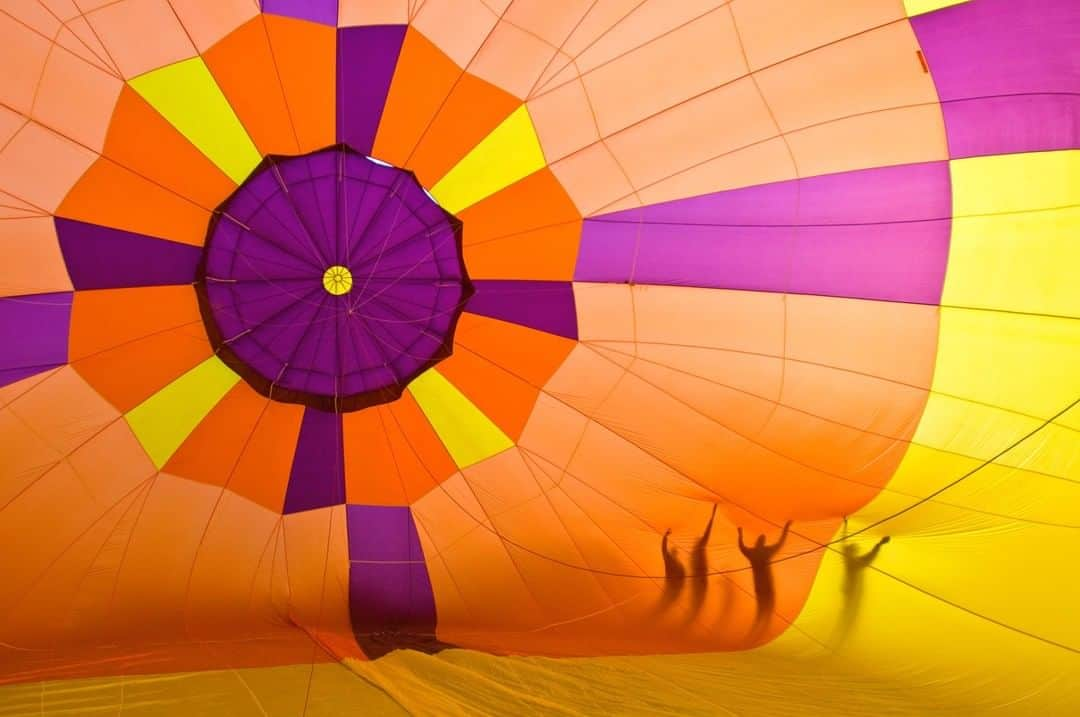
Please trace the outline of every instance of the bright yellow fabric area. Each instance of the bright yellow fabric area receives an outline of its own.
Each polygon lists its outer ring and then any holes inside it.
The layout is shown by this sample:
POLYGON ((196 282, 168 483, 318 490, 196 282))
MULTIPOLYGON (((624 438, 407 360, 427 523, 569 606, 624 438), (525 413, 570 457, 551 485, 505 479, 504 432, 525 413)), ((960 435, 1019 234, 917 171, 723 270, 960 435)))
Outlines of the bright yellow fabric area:
POLYGON ((1080 290, 1076 290, 1080 260, 1080 162, 1080 151, 1030 153, 955 160, 951 162, 954 214, 947 282, 942 301, 944 305, 968 306, 1080 317, 1080 290))
POLYGON ((431 193, 445 210, 456 213, 545 167, 546 162, 528 110, 523 104, 501 123, 432 188, 431 193))
POLYGON ((237 183, 242 182, 261 160, 261 156, 200 57, 190 59, 163 67, 130 80, 129 84, 212 161, 237 183))
POLYGON ((156 466, 161 468, 199 423, 233 386, 239 381, 240 377, 214 355, 189 371, 130 411, 126 416, 126 420, 156 466))
POLYGON ((353 278, 351 273, 348 268, 338 265, 329 267, 324 273, 323 278, 323 285, 325 290, 332 295, 339 296, 349 292, 352 288, 353 284, 353 278))
POLYGON ((511 439, 450 382, 433 368, 418 377, 408 386, 410 391, 459 468, 466 468, 513 446, 511 439))
POLYGON ((907 16, 910 17, 935 11, 944 8, 968 2, 970 0, 904 0, 904 4, 907 16))

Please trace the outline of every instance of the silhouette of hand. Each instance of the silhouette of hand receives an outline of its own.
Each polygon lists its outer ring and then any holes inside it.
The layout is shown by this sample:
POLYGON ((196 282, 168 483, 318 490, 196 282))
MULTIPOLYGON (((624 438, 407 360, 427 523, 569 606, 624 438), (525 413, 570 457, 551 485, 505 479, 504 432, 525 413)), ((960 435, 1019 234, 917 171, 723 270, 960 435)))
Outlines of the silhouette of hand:
POLYGON ((670 528, 668 528, 664 534, 665 537, 670 536, 671 532, 672 532, 670 528))
POLYGON ((793 523, 792 519, 785 522, 785 530, 790 528, 793 523))
POLYGON ((890 542, 891 538, 890 536, 885 536, 879 541, 882 545, 886 544, 890 542))

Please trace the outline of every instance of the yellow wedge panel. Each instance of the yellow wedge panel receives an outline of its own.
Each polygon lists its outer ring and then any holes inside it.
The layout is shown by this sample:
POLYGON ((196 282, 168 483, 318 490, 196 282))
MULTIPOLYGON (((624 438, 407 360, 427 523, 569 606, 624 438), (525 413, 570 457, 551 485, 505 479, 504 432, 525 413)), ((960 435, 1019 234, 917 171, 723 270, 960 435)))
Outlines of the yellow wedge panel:
POLYGON ((546 166, 546 162, 531 119, 526 108, 523 104, 509 116, 485 138, 432 188, 432 194, 443 207, 451 212, 458 212, 489 196, 546 166))
POLYGON ((410 391, 459 468, 466 468, 513 446, 511 439, 448 380, 432 368, 415 379, 409 386, 410 391))
POLYGON ((189 371, 130 411, 125 418, 150 457, 159 468, 163 466, 199 423, 241 378, 217 358, 213 356, 189 371))
POLYGON ((188 139, 237 183, 241 183, 261 160, 261 156, 201 58, 197 57, 163 67, 132 79, 129 84, 188 139))

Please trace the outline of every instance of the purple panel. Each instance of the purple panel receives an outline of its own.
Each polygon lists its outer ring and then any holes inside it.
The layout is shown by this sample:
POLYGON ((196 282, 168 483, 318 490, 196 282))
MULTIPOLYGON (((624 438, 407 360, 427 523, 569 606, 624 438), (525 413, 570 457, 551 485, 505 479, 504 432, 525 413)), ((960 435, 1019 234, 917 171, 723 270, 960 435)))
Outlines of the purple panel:
POLYGON ((579 281, 681 285, 748 290, 786 292, 925 303, 938 303, 947 260, 951 207, 948 165, 940 162, 841 173, 729 191, 615 213, 586 220, 575 277, 579 281))
POLYGON ((422 549, 409 507, 348 505, 347 510, 349 553, 351 560, 386 562, 410 562, 423 561, 422 549))
POLYGON ((64 364, 67 360, 68 338, 73 294, 69 292, 0 298, 0 387, 64 364))
POLYGON ((218 210, 206 243, 204 272, 195 284, 210 337, 221 358, 263 394, 329 411, 353 410, 396 398, 411 379, 450 353, 453 331, 463 303, 472 291, 461 257, 461 223, 438 206, 409 172, 384 166, 341 144, 302 157, 269 157, 218 210), (348 267, 354 281, 350 291, 331 296, 323 287, 323 272, 335 265, 348 267))
POLYGON ((60 245, 68 271, 75 289, 85 290, 148 286, 192 284, 195 280, 197 266, 201 253, 201 248, 144 235, 57 217, 55 223, 60 245))
POLYGON ((468 312, 514 323, 576 340, 578 336, 576 308, 572 284, 568 282, 541 281, 479 280, 474 282, 475 293, 465 306, 468 312))
POLYGON ((349 505, 347 511, 350 564, 350 611, 354 632, 360 645, 370 657, 377 657, 393 649, 402 647, 432 651, 448 647, 434 639, 437 617, 433 592, 414 521, 408 507, 365 506, 349 505))
POLYGON ((1077 96, 1080 91, 1080 4, 1074 0, 977 0, 913 18, 911 22, 922 48, 943 105, 950 150, 953 157, 1073 148, 1077 147, 1077 96))
POLYGON ((261 5, 263 12, 296 18, 333 26, 337 26, 338 14, 338 0, 262 0, 261 5))
POLYGON ((343 504, 345 499, 343 439, 341 415, 310 408, 305 409, 285 499, 284 514, 343 504))
POLYGON ((402 25, 346 27, 338 31, 337 82, 337 138, 360 151, 367 153, 371 151, 407 26, 402 25))

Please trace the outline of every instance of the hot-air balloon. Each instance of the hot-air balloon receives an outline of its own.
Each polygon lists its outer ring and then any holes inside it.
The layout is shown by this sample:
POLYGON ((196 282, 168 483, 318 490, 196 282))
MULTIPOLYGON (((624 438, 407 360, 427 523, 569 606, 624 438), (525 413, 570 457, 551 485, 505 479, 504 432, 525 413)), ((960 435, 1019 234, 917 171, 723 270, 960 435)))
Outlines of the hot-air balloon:
POLYGON ((1080 702, 1080 3, 1063 0, 1 0, 0 5, 0 715, 1077 714, 1080 702))

